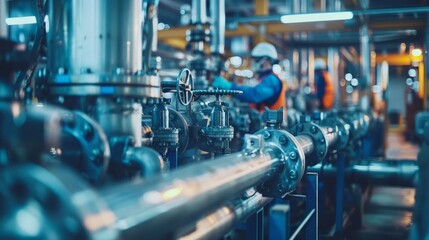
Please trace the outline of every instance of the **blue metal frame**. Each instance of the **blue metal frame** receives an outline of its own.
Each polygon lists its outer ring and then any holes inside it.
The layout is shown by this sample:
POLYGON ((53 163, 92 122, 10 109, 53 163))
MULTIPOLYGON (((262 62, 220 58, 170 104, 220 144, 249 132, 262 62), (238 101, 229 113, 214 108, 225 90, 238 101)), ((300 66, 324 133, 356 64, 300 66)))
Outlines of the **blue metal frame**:
POLYGON ((316 173, 308 172, 306 175, 307 179, 306 188, 306 212, 307 216, 310 216, 308 223, 306 227, 306 240, 314 240, 318 239, 318 174, 316 173))
POLYGON ((264 238, 264 208, 260 208, 257 212, 247 219, 247 220, 246 229, 247 227, 246 236, 246 240, 263 240, 264 238))
POLYGON ((281 240, 285 240, 289 238, 290 232, 290 206, 287 201, 286 203, 274 205, 270 210, 269 219, 269 230, 270 236, 269 234, 270 239, 281 240))
POLYGON ((345 153, 341 152, 338 155, 337 163, 336 165, 337 169, 336 178, 337 176, 336 183, 336 226, 335 231, 336 229, 336 234, 340 234, 341 235, 343 231, 343 200, 344 192, 345 170, 345 153))
POLYGON ((168 150, 167 157, 170 164, 170 170, 176 169, 178 166, 178 149, 176 148, 169 148, 168 150))

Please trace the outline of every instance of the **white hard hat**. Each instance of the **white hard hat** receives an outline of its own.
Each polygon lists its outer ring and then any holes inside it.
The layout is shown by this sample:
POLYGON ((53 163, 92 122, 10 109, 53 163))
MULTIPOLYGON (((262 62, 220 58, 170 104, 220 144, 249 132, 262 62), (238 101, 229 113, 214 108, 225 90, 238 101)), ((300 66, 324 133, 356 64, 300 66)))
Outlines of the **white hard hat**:
POLYGON ((251 56, 254 57, 268 57, 272 59, 272 60, 276 60, 278 59, 278 55, 275 47, 271 44, 266 42, 263 42, 256 45, 251 52, 251 56))
POLYGON ((321 58, 316 58, 314 62, 314 69, 317 70, 322 70, 327 68, 325 60, 321 58))

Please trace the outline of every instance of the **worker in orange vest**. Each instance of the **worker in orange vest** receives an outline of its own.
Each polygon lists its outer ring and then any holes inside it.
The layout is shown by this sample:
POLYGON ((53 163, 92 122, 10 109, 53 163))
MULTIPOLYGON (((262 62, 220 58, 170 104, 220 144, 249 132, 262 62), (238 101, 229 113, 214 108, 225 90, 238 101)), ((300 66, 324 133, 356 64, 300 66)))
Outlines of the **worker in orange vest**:
POLYGON ((327 110, 331 109, 334 105, 335 97, 335 90, 331 79, 327 70, 326 62, 323 59, 317 58, 314 63, 315 69, 315 88, 316 96, 318 100, 319 104, 319 110, 327 110))
POLYGON ((286 121, 286 99, 285 95, 286 91, 286 85, 272 70, 273 65, 278 62, 278 55, 274 46, 270 43, 262 42, 255 46, 251 53, 252 61, 252 70, 257 74, 259 82, 256 86, 252 87, 235 84, 228 81, 220 76, 215 77, 212 86, 216 88, 231 90, 239 90, 243 91, 243 94, 237 96, 238 99, 245 102, 252 103, 252 107, 263 113, 265 106, 272 110, 277 110, 282 106, 284 110, 284 118, 286 121))

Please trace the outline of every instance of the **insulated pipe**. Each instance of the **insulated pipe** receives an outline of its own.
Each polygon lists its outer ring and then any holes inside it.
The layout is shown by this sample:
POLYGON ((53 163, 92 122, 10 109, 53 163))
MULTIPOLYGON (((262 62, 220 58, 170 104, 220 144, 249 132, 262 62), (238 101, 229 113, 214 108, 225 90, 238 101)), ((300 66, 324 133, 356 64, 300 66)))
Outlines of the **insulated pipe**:
MULTIPOLYGON (((404 187, 415 187, 418 175, 418 168, 416 160, 401 160, 385 159, 383 160, 377 160, 353 163, 345 169, 346 179, 347 180, 354 183, 363 183, 373 185, 404 187)), ((319 164, 315 166, 306 168, 310 172, 317 172, 321 177, 330 180, 335 180, 337 176, 337 168, 333 165, 321 165, 319 164)))
POLYGON ((225 0, 211 0, 210 5, 211 23, 210 28, 212 36, 211 39, 211 53, 219 55, 224 55, 225 39, 225 0))
POLYGON ((196 229, 192 232, 186 235, 179 238, 180 240, 215 239, 221 239, 236 225, 247 219, 260 209, 269 203, 273 199, 264 197, 260 194, 256 194, 256 195, 245 200, 237 200, 223 206, 219 208, 215 211, 200 220, 196 224, 196 229))

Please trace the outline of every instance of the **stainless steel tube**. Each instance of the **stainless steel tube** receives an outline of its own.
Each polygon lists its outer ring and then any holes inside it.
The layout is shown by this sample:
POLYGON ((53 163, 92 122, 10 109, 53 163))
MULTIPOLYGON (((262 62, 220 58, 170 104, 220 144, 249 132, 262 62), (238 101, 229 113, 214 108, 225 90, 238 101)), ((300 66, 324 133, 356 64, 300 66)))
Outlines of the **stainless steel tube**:
POLYGON ((222 55, 224 54, 225 42, 225 16, 226 18, 225 11, 225 0, 211 0, 210 3, 211 24, 210 27, 212 36, 211 39, 211 53, 222 55))
POLYGON ((8 28, 6 24, 5 23, 5 19, 6 21, 8 11, 7 6, 7 1, 5 0, 0 0, 0 38, 7 38, 8 36, 8 28))
POLYGON ((326 138, 327 143, 328 141, 328 146, 330 147, 334 145, 338 139, 338 132, 333 129, 330 127, 321 127, 322 131, 323 131, 326 138))
MULTIPOLYGON (((414 187, 417 180, 418 170, 417 162, 414 160, 389 160, 387 159, 383 160, 379 160, 353 163, 346 168, 346 180, 357 183, 363 183, 373 185, 375 185, 405 187, 414 187)), ((322 178, 325 178, 329 180, 336 180, 336 166, 330 165, 321 166, 321 164, 308 168, 308 172, 318 172, 322 178)))
POLYGON ((124 239, 135 239, 144 236, 148 239, 162 239, 172 234, 173 230, 181 228, 218 207, 224 202, 233 198, 240 194, 250 187, 258 185, 270 178, 271 171, 276 169, 282 164, 276 156, 265 153, 246 155, 242 153, 237 153, 210 161, 203 162, 185 167, 164 176, 145 181, 124 184, 101 192, 101 195, 107 204, 108 208, 115 214, 115 228, 119 229, 123 234, 124 239))
POLYGON ((195 24, 205 24, 207 21, 207 12, 206 1, 204 0, 192 0, 192 23, 195 24))
POLYGON ((90 1, 84 0, 55 0, 49 2, 50 10, 49 15, 50 19, 50 30, 48 34, 49 53, 48 62, 48 66, 51 72, 56 73, 64 70, 69 74, 80 74, 87 71, 97 74, 111 74, 119 67, 122 71, 134 73, 141 70, 142 62, 142 43, 141 32, 142 10, 142 0, 94 0, 90 1))
POLYGON ((273 199, 264 197, 260 194, 256 194, 256 195, 245 200, 238 200, 225 205, 219 208, 199 221, 197 222, 195 231, 184 236, 179 238, 180 240, 205 239, 220 239, 226 234, 237 224, 241 222, 249 217, 257 211, 269 203, 273 199))
POLYGON ((296 140, 298 141, 299 145, 303 151, 306 156, 310 155, 313 151, 314 149, 314 145, 313 141, 311 137, 307 135, 298 135, 300 136, 296 136, 296 140))

